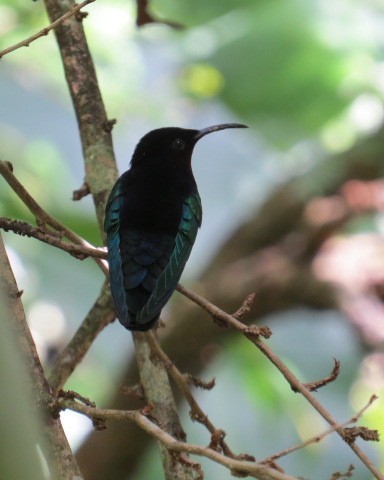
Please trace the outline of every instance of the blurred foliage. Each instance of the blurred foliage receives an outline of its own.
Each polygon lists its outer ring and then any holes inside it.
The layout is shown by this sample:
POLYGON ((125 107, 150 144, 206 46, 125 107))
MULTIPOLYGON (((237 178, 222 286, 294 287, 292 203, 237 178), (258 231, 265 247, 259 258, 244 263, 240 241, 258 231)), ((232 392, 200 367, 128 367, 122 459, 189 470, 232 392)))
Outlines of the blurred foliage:
MULTIPOLYGON (((262 133, 272 146, 287 147, 306 137, 316 136, 331 125, 340 128, 337 118, 348 122, 348 108, 362 93, 369 93, 374 98, 382 99, 384 90, 379 65, 383 58, 383 40, 378 30, 380 26, 377 15, 383 13, 383 7, 373 1, 368 4, 347 0, 334 7, 327 0, 318 0, 310 3, 300 0, 257 1, 243 0, 236 2, 229 0, 219 2, 154 0, 151 4, 152 10, 161 17, 176 21, 190 28, 175 32, 165 26, 148 26, 138 32, 134 27, 135 3, 121 0, 112 0, 88 8, 90 14, 85 24, 87 32, 98 67, 98 75, 110 107, 119 115, 123 108, 149 116, 159 116, 157 89, 162 75, 156 60, 151 56, 146 57, 148 42, 161 38, 168 47, 168 54, 158 46, 159 58, 164 54, 171 63, 170 80, 197 100, 216 96, 262 133), (142 90, 149 83, 154 86, 144 96, 142 90), (147 76, 158 75, 156 83, 147 76)), ((0 0, 0 10, 2 14, 0 45, 5 46, 29 35, 47 24, 42 3, 0 0)), ((54 36, 50 34, 48 38, 39 40, 28 49, 28 55, 20 50, 7 58, 15 65, 19 62, 43 83, 54 82, 56 88, 64 89, 54 36)), ((353 130, 353 119, 349 119, 349 129, 353 130)), ((174 99, 179 95, 172 91, 174 99)))
MULTIPOLYGON (((187 51, 191 60, 198 57, 217 69, 216 77, 222 78, 217 91, 223 101, 250 123, 256 125, 271 144, 286 147, 305 137, 316 135, 327 123, 342 115, 346 108, 358 95, 367 90, 382 98, 384 89, 378 85, 372 74, 356 68, 363 55, 369 65, 369 54, 371 65, 382 60, 382 51, 369 41, 357 42, 361 31, 350 28, 347 35, 357 35, 348 46, 345 33, 345 17, 350 17, 355 23, 361 9, 359 2, 345 1, 337 8, 331 8, 328 2, 322 1, 308 3, 299 0, 253 1, 244 0, 239 2, 227 1, 214 3, 181 1, 176 4, 168 0, 156 0, 153 5, 165 16, 189 26, 199 26, 187 38, 187 51), (337 29, 335 23, 340 19, 340 24, 337 29)), ((182 83, 191 93, 204 98, 194 87, 195 70, 190 65, 185 72, 190 81, 182 83)), ((380 6, 368 5, 364 13, 367 24, 374 21, 376 10, 383 10, 380 6)), ((382 39, 372 36, 379 46, 382 39)))

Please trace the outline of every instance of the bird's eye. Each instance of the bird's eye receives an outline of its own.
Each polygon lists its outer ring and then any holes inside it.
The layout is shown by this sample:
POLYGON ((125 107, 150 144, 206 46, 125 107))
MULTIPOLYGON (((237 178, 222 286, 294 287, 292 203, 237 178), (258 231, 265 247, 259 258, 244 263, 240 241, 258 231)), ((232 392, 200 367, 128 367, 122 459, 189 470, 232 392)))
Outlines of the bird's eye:
POLYGON ((174 141, 172 145, 175 150, 182 151, 185 147, 185 141, 179 138, 175 140, 174 141))

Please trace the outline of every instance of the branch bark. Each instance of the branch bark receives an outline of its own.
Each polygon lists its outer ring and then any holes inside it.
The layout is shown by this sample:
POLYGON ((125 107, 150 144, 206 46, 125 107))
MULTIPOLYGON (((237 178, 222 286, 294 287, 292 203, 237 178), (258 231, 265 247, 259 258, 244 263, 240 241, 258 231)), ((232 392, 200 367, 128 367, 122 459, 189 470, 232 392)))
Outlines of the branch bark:
MULTIPOLYGON (((55 30, 55 34, 59 47, 65 74, 75 111, 79 127, 83 150, 85 166, 85 181, 91 192, 95 206, 100 231, 102 236, 105 206, 110 191, 118 176, 113 150, 111 131, 108 127, 109 122, 99 88, 95 70, 81 21, 72 16, 66 22, 59 25, 55 30)), ((72 8, 75 3, 71 0, 44 0, 50 20, 54 21, 59 18, 72 8)))
POLYGON ((54 401, 36 350, 35 345, 26 321, 25 315, 18 288, 7 255, 0 232, 0 270, 2 274, 1 278, 11 318, 11 323, 14 329, 19 346, 29 370, 31 382, 30 389, 32 393, 31 397, 33 406, 38 408, 44 421, 47 444, 49 448, 46 457, 51 475, 54 480, 82 480, 82 476, 69 445, 61 425, 60 418, 52 412, 54 401))
MULTIPOLYGON (((85 182, 91 193, 94 201, 98 223, 102 238, 104 239, 103 227, 105 208, 109 192, 117 178, 117 170, 113 152, 111 133, 111 121, 107 119, 92 60, 81 23, 72 17, 58 26, 55 31, 61 54, 65 73, 75 110, 79 126, 83 149, 86 173, 85 182)), ((149 350, 145 335, 134 335, 137 360, 140 371, 140 375, 147 400, 154 405, 158 415, 162 415, 162 420, 170 429, 169 434, 174 434, 180 427, 166 369, 160 365, 154 365, 149 356, 149 350)), ((167 479, 190 478, 196 478, 196 471, 185 463, 175 462, 162 446, 161 451, 164 468, 167 479)), ((72 0, 44 0, 51 22, 60 17, 74 5, 72 0)), ((55 384, 61 384, 62 380, 57 380, 55 384)))
POLYGON ((61 240, 57 234, 40 227, 35 227, 24 221, 15 220, 4 217, 0 217, 0 229, 7 231, 12 231, 18 235, 31 237, 58 248, 67 252, 76 258, 82 260, 90 256, 94 258, 99 258, 104 259, 107 257, 107 253, 103 250, 93 247, 85 245, 78 245, 61 240))
MULTIPOLYGON (((153 415, 157 423, 167 434, 181 442, 186 441, 186 435, 182 428, 178 415, 166 368, 152 357, 148 339, 148 333, 134 332, 133 336, 136 350, 136 356, 139 369, 141 383, 143 387, 146 399, 153 408, 153 415)), ((166 480, 177 479, 201 479, 198 468, 192 464, 184 463, 172 457, 172 454, 168 450, 167 444, 159 440, 158 445, 161 457, 164 472, 166 480)))

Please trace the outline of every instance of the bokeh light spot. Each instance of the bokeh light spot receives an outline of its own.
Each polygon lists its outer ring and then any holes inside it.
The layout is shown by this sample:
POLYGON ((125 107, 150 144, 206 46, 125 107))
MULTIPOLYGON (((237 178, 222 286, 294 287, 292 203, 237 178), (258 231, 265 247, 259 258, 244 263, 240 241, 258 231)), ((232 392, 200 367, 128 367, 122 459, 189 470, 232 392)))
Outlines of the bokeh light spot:
POLYGON ((220 71, 208 64, 200 63, 191 66, 184 70, 184 72, 182 83, 185 89, 190 93, 196 96, 208 98, 217 95, 223 89, 224 83, 224 79, 220 71))

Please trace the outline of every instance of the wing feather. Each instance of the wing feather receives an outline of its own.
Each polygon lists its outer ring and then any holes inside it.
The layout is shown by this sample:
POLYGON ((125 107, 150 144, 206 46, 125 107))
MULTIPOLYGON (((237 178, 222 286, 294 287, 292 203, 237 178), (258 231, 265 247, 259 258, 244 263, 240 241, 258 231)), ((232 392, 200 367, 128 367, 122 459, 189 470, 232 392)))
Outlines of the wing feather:
POLYGON ((120 236, 119 232, 120 218, 120 209, 123 199, 121 191, 121 177, 116 183, 112 190, 107 203, 104 225, 104 229, 107 235, 107 240, 109 267, 111 291, 115 306, 117 315, 121 321, 126 320, 128 316, 128 312, 124 287, 124 283, 120 250, 120 236))
POLYGON ((198 230, 201 225, 202 215, 201 200, 197 192, 185 200, 183 204, 183 211, 178 233, 175 239, 175 243, 173 251, 166 266, 158 278, 154 289, 147 302, 142 309, 136 316, 136 321, 143 325, 150 319, 159 316, 162 309, 169 299, 177 285, 191 252, 198 230))
POLYGON ((152 327, 176 287, 192 249, 202 218, 201 200, 197 192, 187 198, 184 202, 178 232, 175 238, 165 235, 160 236, 136 231, 131 231, 127 228, 121 231, 120 214, 123 198, 120 178, 112 190, 107 205, 105 222, 110 270, 110 284, 118 318, 125 327, 131 330, 147 330, 152 327))

